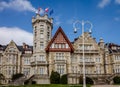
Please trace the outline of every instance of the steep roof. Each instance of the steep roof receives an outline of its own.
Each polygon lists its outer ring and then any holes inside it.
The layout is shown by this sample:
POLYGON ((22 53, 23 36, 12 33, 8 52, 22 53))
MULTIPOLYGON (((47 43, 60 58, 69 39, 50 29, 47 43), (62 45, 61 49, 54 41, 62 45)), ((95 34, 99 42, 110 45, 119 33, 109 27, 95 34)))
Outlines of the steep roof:
POLYGON ((47 48, 46 49, 47 52, 73 52, 74 51, 73 47, 71 43, 65 34, 62 28, 60 26, 51 40, 48 44, 47 48))
POLYGON ((110 54, 111 53, 120 53, 120 45, 113 43, 106 43, 106 47, 108 48, 110 54))
POLYGON ((25 51, 33 51, 33 46, 28 46, 30 45, 25 44, 25 48, 24 46, 17 45, 12 39, 8 45, 1 45, 0 43, 0 51, 5 51, 9 45, 10 47, 11 44, 15 44, 13 45, 19 50, 17 51, 21 51, 24 55, 25 51))

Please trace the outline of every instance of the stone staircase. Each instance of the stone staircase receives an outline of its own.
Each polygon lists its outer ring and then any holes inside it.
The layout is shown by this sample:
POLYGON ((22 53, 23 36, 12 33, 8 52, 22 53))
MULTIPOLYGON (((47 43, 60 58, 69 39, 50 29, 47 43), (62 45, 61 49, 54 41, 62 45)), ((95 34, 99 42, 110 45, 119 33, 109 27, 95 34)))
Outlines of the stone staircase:
POLYGON ((26 84, 50 84, 49 77, 49 76, 45 74, 43 75, 37 74, 32 75, 29 79, 26 80, 26 84))
POLYGON ((96 84, 99 85, 103 85, 107 84, 106 81, 106 79, 104 78, 99 78, 96 80, 96 84))
POLYGON ((113 74, 106 79, 109 84, 113 84, 113 79, 116 75, 117 77, 117 74, 113 74))
POLYGON ((12 85, 24 85, 24 83, 26 79, 26 77, 24 76, 21 77, 15 80, 10 83, 12 85))

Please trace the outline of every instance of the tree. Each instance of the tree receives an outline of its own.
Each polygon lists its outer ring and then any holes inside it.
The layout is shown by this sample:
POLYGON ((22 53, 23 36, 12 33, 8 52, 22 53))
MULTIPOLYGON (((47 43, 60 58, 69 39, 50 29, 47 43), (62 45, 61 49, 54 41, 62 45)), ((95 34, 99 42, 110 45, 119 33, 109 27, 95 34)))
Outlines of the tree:
POLYGON ((51 84, 59 84, 60 82, 60 74, 57 72, 52 71, 51 73, 50 80, 51 84))
MULTIPOLYGON (((87 77, 86 78, 86 84, 94 84, 93 80, 91 78, 87 77)), ((83 84, 83 76, 80 76, 79 81, 80 84, 83 84)))
POLYGON ((5 76, 1 73, 0 74, 0 84, 2 84, 2 80, 5 80, 5 76))
POLYGON ((61 76, 60 81, 61 84, 67 84, 68 78, 67 79, 67 74, 65 74, 61 76))
POLYGON ((13 81, 20 78, 21 77, 25 75, 21 73, 17 73, 12 75, 12 79, 13 81))
POLYGON ((118 76, 114 77, 113 80, 114 84, 120 84, 120 77, 118 76))

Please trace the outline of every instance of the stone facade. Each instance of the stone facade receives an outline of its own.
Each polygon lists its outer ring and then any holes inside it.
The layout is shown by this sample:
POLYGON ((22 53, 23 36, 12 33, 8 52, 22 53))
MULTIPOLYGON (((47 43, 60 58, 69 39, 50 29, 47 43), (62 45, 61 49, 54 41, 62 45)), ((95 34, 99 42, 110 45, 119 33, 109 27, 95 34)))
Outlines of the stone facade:
MULTIPOLYGON (((50 84, 50 80, 49 79, 52 71, 56 71, 61 74, 59 75, 68 74, 68 84, 79 84, 79 79, 81 75, 82 77, 83 71, 83 42, 82 44, 83 39, 82 35, 77 38, 75 38, 74 42, 70 42, 66 35, 61 27, 60 26, 53 37, 52 38, 53 19, 48 17, 48 15, 41 16, 37 13, 36 16, 32 18, 33 34, 33 46, 30 46, 23 42, 23 46, 21 46, 17 45, 14 41, 12 41, 7 45, 0 45, 0 73, 1 73, 5 76, 5 80, 1 83, 10 83, 12 75, 18 73, 23 73, 25 76, 26 81, 28 78, 31 82, 33 81, 37 83, 38 84, 50 84)), ((94 82, 94 84, 99 84, 96 82, 99 82, 104 79, 106 83, 112 81, 112 78, 120 73, 120 46, 112 43, 107 43, 105 44, 102 38, 100 40, 98 44, 95 39, 95 38, 92 37, 91 33, 87 32, 84 32, 84 51, 85 57, 84 55, 85 63, 85 72, 86 76, 91 78, 94 82)))

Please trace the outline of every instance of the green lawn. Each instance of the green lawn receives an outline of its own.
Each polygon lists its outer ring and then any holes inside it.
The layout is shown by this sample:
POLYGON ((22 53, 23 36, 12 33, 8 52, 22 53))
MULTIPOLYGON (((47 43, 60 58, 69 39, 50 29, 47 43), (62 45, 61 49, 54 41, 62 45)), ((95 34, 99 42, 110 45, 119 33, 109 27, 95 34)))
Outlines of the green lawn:
MULTIPOLYGON (((29 85, 17 86, 4 86, 7 87, 82 87, 82 85, 68 85, 56 84, 49 84, 47 85, 29 85)), ((87 85, 87 87, 90 87, 90 85, 87 85)))

